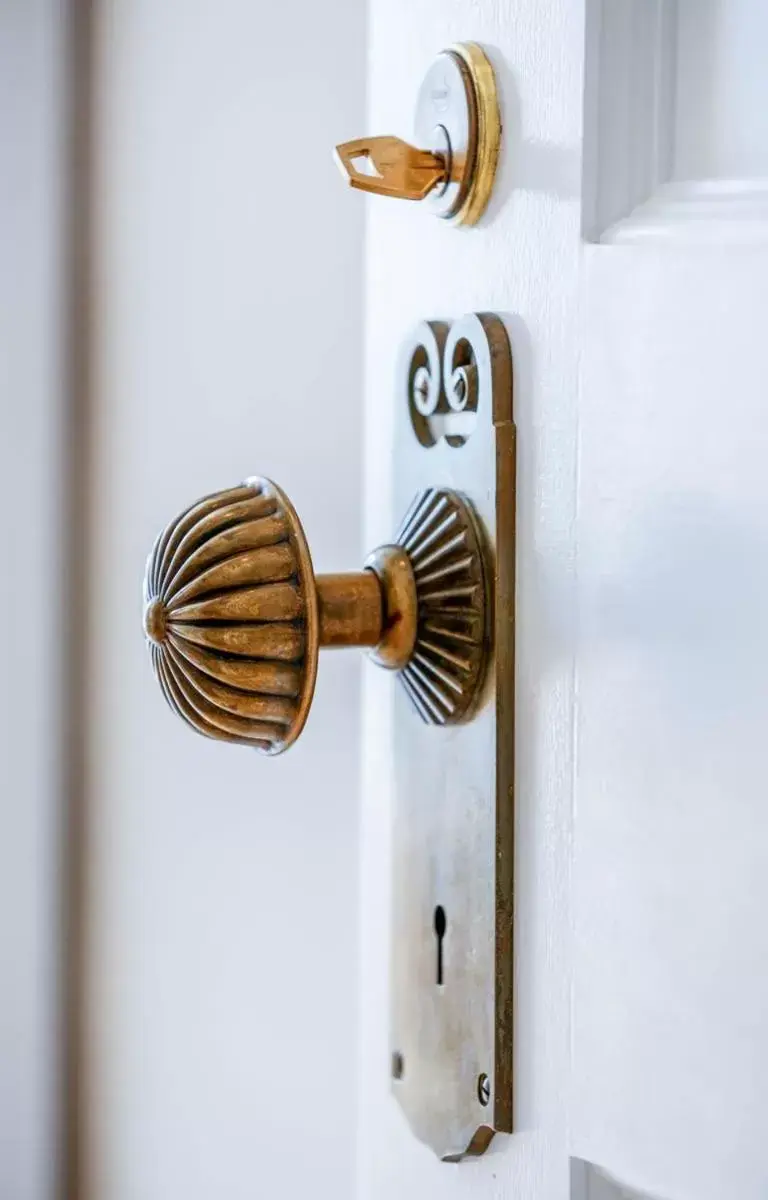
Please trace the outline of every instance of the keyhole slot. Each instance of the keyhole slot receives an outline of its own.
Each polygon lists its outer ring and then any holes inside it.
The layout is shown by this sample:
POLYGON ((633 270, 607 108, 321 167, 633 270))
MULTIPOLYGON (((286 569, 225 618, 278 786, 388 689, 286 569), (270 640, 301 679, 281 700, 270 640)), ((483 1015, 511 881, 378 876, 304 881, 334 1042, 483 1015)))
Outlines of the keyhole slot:
POLYGON ((444 941, 447 925, 445 910, 440 904, 435 908, 434 915, 434 929, 437 945, 437 959, 436 980, 437 986, 443 986, 444 980, 444 941))

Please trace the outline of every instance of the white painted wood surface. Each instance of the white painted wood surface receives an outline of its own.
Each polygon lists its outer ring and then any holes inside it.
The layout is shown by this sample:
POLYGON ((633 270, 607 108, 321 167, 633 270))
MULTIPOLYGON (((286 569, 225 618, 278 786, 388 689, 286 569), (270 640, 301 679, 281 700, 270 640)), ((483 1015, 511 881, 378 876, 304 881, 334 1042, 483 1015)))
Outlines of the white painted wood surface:
MULTIPOLYGON (((768 580, 765 457, 768 450, 763 355, 768 279, 764 86, 765 7, 755 2, 661 0, 675 24, 675 37, 656 45, 656 65, 672 65, 671 105, 658 107, 658 143, 671 146, 671 181, 602 236, 609 246, 585 246, 580 299, 582 350, 579 397, 579 487, 577 529, 578 622, 573 895, 573 987, 571 1149, 630 1186, 672 1200, 762 1200, 768 1188, 763 1142, 768 1086, 760 1066, 768 1054, 768 937, 765 933, 768 775, 762 752, 768 631, 762 602, 768 580)), ((610 178, 616 145, 585 137, 585 173, 610 178)), ((611 19, 630 23, 653 9, 621 0, 611 19)), ((622 66, 587 56, 587 97, 592 69, 608 82, 622 66)), ((594 111, 599 129, 613 102, 608 88, 594 111)))
POLYGON ((587 0, 585 16, 585 101, 582 227, 588 240, 609 242, 672 241, 751 244, 768 238, 768 78, 764 69, 764 50, 768 33, 768 9, 754 0, 587 0))
POLYGON ((768 8, 757 0, 677 0, 673 7, 676 26, 676 69, 673 179, 768 178, 768 73, 765 69, 765 53, 768 34, 768 8))
POLYGON ((388 713, 386 681, 367 676, 363 811, 363 913, 360 1195, 367 1200, 435 1194, 559 1199, 569 1194, 569 1155, 599 1164, 624 1191, 675 1200, 762 1200, 768 1186, 763 1148, 768 1040, 768 957, 764 924, 768 827, 762 729, 766 695, 765 422, 761 334, 768 303, 768 263, 758 227, 744 212, 715 213, 704 238, 692 231, 698 212, 683 212, 663 245, 583 246, 578 235, 584 10, 565 4, 396 3, 372 0, 372 129, 409 130, 411 97, 429 55, 452 40, 472 36, 489 46, 504 86, 505 162, 490 218, 474 233, 451 231, 407 208, 371 201, 368 250, 368 527, 373 542, 389 531, 392 348, 414 320, 483 306, 506 313, 517 363, 516 416, 519 434, 518 656, 517 1135, 476 1163, 446 1168, 411 1140, 388 1094, 386 944, 389 906, 388 713))
POLYGON ((578 166, 581 131, 581 56, 583 11, 566 0, 476 4, 466 0, 372 0, 370 7, 370 131, 410 134, 416 88, 433 54, 456 40, 477 39, 489 49, 503 89, 505 148, 500 178, 488 217, 476 231, 453 230, 411 205, 370 200, 367 255, 366 509, 368 543, 388 538, 398 515, 391 510, 394 356, 404 334, 422 317, 451 317, 474 309, 497 310, 506 316, 516 359, 516 419, 519 431, 518 690, 518 863, 517 1118, 520 1132, 513 1140, 498 1138, 485 1158, 456 1166, 442 1164, 413 1139, 389 1094, 387 939, 390 904, 390 680, 367 670, 362 815, 362 938, 359 1193, 361 1200, 510 1196, 526 1200, 564 1200, 570 1192, 566 1134, 566 1096, 569 1054, 569 888, 572 738, 572 550, 575 489, 578 330, 575 299, 579 258, 578 166))
POLYGON ((579 643, 574 895, 573 1149, 629 1184, 671 1200, 761 1200, 768 1188, 763 1136, 768 1087, 761 1065, 768 1056, 768 937, 765 933, 768 771, 763 750, 768 632, 764 601, 768 579, 765 461, 768 449, 763 359, 763 324, 768 305, 768 254, 763 250, 589 247, 585 256, 584 355, 579 407, 580 444, 578 533, 579 643))

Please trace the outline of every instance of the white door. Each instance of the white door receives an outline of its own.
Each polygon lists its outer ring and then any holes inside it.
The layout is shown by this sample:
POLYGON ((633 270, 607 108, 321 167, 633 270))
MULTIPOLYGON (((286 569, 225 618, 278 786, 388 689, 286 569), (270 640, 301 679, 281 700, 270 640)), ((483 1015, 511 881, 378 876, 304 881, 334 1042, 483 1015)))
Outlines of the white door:
POLYGON ((503 84, 505 137, 501 181, 481 228, 461 235, 405 207, 372 200, 368 232, 367 483, 368 541, 382 537, 388 517, 380 504, 393 470, 383 450, 391 429, 388 362, 401 333, 417 318, 490 308, 506 315, 516 366, 515 415, 518 431, 516 1135, 496 1141, 482 1161, 446 1168, 413 1142, 387 1095, 386 959, 380 954, 390 895, 385 684, 370 673, 366 680, 366 784, 363 790, 363 953, 360 1193, 366 1200, 469 1195, 561 1198, 637 1192, 671 1200, 718 1200, 768 1195, 764 1147, 768 1037, 768 936, 765 932, 768 768, 764 754, 768 497, 766 391, 762 358, 768 293, 766 13, 759 3, 622 0, 491 4, 373 1, 371 8, 371 129, 408 128, 410 100, 425 57, 435 48, 470 35, 489 47, 503 84), (584 1161, 619 1181, 611 1189, 584 1161))
POLYGON ((761 753, 766 637, 761 590, 766 535, 761 327, 768 297, 765 207, 768 135, 761 49, 768 31, 759 0, 435 0, 277 5, 109 1, 98 14, 99 359, 95 433, 89 783, 91 830, 87 1173, 98 1200, 323 1194, 372 1200, 513 1196, 523 1200, 585 1200, 632 1191, 668 1200, 759 1200, 768 1190, 762 1147, 768 1017, 764 871, 768 772, 761 753), (516 1132, 475 1161, 446 1166, 414 1140, 389 1093, 388 994, 392 777, 391 679, 364 667, 352 655, 324 665, 312 723, 299 746, 277 763, 194 739, 165 712, 137 637, 140 570, 155 528, 196 496, 257 471, 275 475, 295 497, 321 565, 349 567, 393 531, 393 369, 400 341, 419 320, 495 310, 506 320, 514 356, 518 461, 516 999, 516 1132), (376 199, 366 202, 343 190, 329 163, 332 142, 364 133, 410 133, 417 84, 435 52, 470 38, 487 47, 501 84, 505 141, 496 192, 478 229, 452 230, 412 205, 376 199))
POLYGON ((760 1066, 768 1051, 768 935, 765 928, 768 770, 762 745, 768 708, 766 586, 768 420, 762 342, 768 297, 768 80, 764 67, 768 12, 760 3, 680 2, 670 6, 602 6, 587 41, 588 116, 584 134, 584 170, 594 189, 583 219, 604 242, 582 250, 576 557, 578 628, 575 658, 574 856, 572 878, 573 963, 571 1149, 648 1191, 671 1197, 760 1197, 768 1193, 768 1174, 763 1147, 768 1085, 760 1066), (617 198, 617 137, 648 165, 633 212, 600 212, 601 197, 617 198))

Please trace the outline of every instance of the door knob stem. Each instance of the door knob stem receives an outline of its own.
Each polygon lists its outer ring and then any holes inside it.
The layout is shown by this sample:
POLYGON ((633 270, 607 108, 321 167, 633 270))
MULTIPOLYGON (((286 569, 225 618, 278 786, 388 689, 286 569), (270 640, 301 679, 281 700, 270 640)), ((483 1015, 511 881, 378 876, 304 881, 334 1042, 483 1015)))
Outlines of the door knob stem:
POLYGON ((369 556, 364 572, 318 575, 315 579, 318 607, 320 648, 347 647, 369 648, 373 659, 378 665, 395 670, 402 670, 411 658, 416 643, 418 622, 418 593, 411 561, 401 546, 384 544, 369 556))
POLYGON ((376 576, 370 570, 355 573, 316 575, 319 622, 319 643, 321 648, 346 647, 375 647, 381 639, 383 624, 383 605, 382 588, 376 576))

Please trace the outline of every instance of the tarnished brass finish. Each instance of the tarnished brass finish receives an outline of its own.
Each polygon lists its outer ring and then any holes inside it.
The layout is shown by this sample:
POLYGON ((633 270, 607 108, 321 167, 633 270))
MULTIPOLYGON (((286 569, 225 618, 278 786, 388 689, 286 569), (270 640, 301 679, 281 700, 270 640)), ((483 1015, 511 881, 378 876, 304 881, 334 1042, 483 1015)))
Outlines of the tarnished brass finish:
POLYGON ((320 647, 374 647, 379 642, 383 628, 382 593, 378 580, 366 571, 356 573, 321 575, 316 577, 320 630, 320 647))
POLYGON ((481 666, 486 649, 484 572, 480 542, 471 532, 475 521, 466 502, 448 492, 435 494, 435 505, 424 505, 420 496, 403 525, 401 544, 379 548, 360 572, 315 576, 303 528, 287 496, 269 479, 252 478, 242 486, 209 496, 181 514, 159 537, 148 564, 145 579, 144 627, 157 677, 170 706, 200 733, 276 755, 294 742, 305 724, 314 691, 320 647, 369 647, 376 663, 396 670, 424 721, 442 724, 464 719, 481 681, 481 666), (443 617, 430 601, 430 589, 447 571, 450 583, 468 585, 443 617))
MULTIPOLYGON (((465 554, 460 537, 468 514, 460 509, 420 558, 407 530, 401 538, 413 561, 420 594, 418 645, 428 624, 449 625, 459 637, 453 648, 444 641, 433 665, 443 672, 442 687, 432 691, 430 673, 414 679, 425 688, 416 698, 441 710, 444 699, 461 707, 463 684, 472 695, 466 716, 442 731, 414 721, 408 705, 395 702, 391 744, 393 788, 390 1060, 393 1092, 414 1133, 446 1161, 484 1152, 495 1131, 513 1131, 514 875, 514 794, 515 432, 512 407, 512 356, 504 323, 491 313, 419 324, 403 346, 400 361, 393 472, 395 502, 404 505, 420 489, 427 498, 414 526, 422 525, 444 495, 446 518, 457 496, 472 496, 467 546, 474 534, 483 542, 481 555, 465 554), (445 650, 469 668, 476 653, 476 631, 483 621, 488 651, 475 659, 486 678, 473 692, 470 674, 452 674, 444 669, 445 650), (433 547, 453 547, 439 563, 450 571, 432 596, 425 561, 433 547), (484 569, 485 617, 473 606, 479 562, 484 569)), ((405 680, 418 662, 417 649, 400 677, 405 680)))
POLYGON ((474 103, 471 111, 476 125, 467 146, 468 156, 461 178, 461 186, 453 211, 440 213, 455 224, 472 226, 478 222, 487 207, 493 188, 499 155, 502 129, 495 76, 491 63, 481 48, 473 43, 456 44, 449 52, 461 65, 469 80, 469 93, 474 103))
POLYGON ((148 561, 144 586, 145 601, 144 626, 157 679, 170 706, 200 733, 216 739, 245 744, 271 755, 284 750, 298 737, 304 725, 314 692, 319 644, 318 605, 311 560, 301 524, 285 494, 269 480, 253 478, 241 486, 208 496, 186 510, 162 532, 148 561))
POLYGON ((495 76, 491 63, 481 48, 473 43, 460 43, 440 53, 428 71, 418 94, 415 118, 417 148, 394 136, 360 138, 336 146, 336 160, 351 187, 399 199, 424 200, 433 214, 456 224, 473 225, 480 219, 490 198, 499 154, 501 125, 495 76))
POLYGON ((488 655, 490 631, 485 572, 481 542, 482 535, 472 509, 451 489, 429 489, 417 494, 398 531, 397 542, 405 550, 412 568, 416 597, 417 628, 414 646, 400 677, 408 696, 426 723, 442 725, 465 721, 480 695, 488 655))
POLYGON ((381 590, 383 605, 383 619, 380 639, 371 653, 371 657, 379 666, 399 671, 406 667, 413 653, 416 641, 418 621, 418 607, 414 571, 407 553, 400 545, 385 545, 374 551, 366 561, 366 568, 377 577, 381 590))

